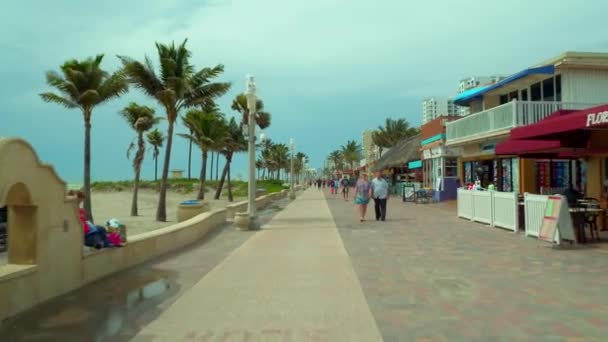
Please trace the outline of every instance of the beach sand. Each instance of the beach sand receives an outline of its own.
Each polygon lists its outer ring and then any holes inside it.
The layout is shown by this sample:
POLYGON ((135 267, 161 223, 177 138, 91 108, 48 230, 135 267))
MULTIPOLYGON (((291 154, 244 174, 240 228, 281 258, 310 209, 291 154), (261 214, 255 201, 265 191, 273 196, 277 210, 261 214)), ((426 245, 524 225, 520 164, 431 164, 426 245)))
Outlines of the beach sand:
MULTIPOLYGON (((181 201, 196 199, 196 193, 182 194, 171 192, 167 192, 167 222, 158 222, 155 220, 159 194, 152 190, 139 190, 138 206, 139 216, 135 217, 130 216, 130 212, 132 197, 131 191, 115 192, 93 192, 92 197, 93 213, 96 224, 101 225, 105 225, 105 221, 115 217, 127 226, 127 236, 132 236, 171 225, 177 223, 176 217, 177 207, 181 201)), ((219 200, 213 200, 213 192, 208 192, 205 197, 205 201, 209 202, 212 210, 222 208, 229 204, 228 199, 223 197, 219 200)), ((244 201, 247 198, 235 198, 234 202, 244 201)))

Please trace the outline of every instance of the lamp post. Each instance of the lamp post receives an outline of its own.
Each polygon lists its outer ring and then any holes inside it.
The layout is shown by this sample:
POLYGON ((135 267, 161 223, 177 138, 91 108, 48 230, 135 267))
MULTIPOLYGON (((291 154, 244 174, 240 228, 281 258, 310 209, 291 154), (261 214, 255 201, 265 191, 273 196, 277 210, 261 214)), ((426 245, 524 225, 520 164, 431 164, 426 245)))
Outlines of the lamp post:
POLYGON ((256 187, 255 160, 255 117, 257 109, 257 105, 256 88, 254 76, 250 75, 247 75, 246 80, 246 94, 249 118, 248 116, 248 142, 249 164, 248 201, 248 224, 250 230, 259 229, 256 220, 256 209, 255 205, 256 187))
POLYGON ((305 170, 306 162, 306 158, 304 157, 303 156, 301 162, 300 181, 301 185, 303 189, 305 189, 307 188, 306 169, 305 170))
POLYGON ((290 148, 291 154, 290 152, 291 157, 290 164, 290 193, 289 197, 292 201, 296 198, 295 194, 294 175, 294 157, 295 143, 293 138, 291 138, 290 141, 290 148))

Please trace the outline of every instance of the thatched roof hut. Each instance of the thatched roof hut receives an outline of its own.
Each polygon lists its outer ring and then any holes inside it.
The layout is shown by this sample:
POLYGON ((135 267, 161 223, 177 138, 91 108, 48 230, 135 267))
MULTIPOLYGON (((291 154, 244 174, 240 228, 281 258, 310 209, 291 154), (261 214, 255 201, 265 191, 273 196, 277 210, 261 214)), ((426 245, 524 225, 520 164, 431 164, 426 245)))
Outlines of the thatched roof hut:
POLYGON ((406 166, 409 161, 417 160, 420 159, 419 149, 421 139, 419 133, 418 135, 408 138, 402 140, 394 146, 385 154, 381 157, 373 167, 372 171, 381 171, 381 170, 393 167, 401 167, 406 166))

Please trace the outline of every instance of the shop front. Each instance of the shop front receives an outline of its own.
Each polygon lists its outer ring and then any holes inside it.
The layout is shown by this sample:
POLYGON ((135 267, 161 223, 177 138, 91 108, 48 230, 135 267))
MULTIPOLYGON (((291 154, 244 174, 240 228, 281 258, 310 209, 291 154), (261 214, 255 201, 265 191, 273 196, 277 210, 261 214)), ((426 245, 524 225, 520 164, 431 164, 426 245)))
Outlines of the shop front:
POLYGON ((442 145, 430 148, 422 149, 422 167, 423 183, 424 187, 434 189, 437 194, 436 200, 442 201, 445 200, 453 200, 457 198, 457 188, 459 187, 458 168, 458 156, 461 150, 457 148, 448 148, 442 145))
POLYGON ((464 146, 460 161, 460 166, 462 169, 461 180, 464 185, 474 183, 479 180, 483 189, 493 188, 498 191, 505 192, 520 192, 520 159, 516 156, 499 157, 495 153, 495 149, 498 142, 490 142, 464 146))

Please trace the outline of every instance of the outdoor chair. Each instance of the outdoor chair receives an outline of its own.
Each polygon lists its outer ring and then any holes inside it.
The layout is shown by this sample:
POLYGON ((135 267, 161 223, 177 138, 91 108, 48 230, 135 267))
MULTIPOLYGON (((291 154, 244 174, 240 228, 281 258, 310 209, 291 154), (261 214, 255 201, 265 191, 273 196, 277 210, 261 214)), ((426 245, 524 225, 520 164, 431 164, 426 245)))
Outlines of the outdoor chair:
MULTIPOLYGON (((590 231, 591 239, 594 239, 599 240, 598 218, 600 215, 600 213, 587 213, 584 217, 584 221, 585 227, 589 227, 590 231)), ((595 198, 585 198, 585 206, 591 208, 600 208, 600 201, 595 198)))

